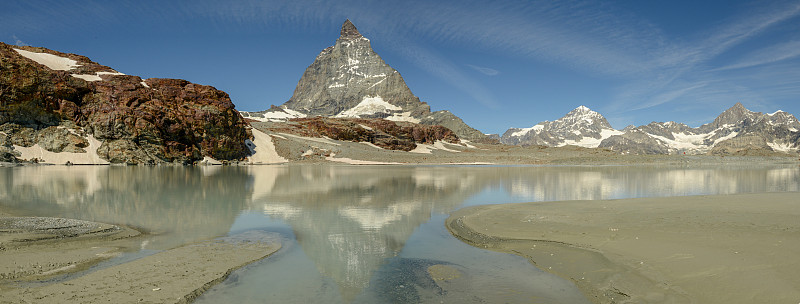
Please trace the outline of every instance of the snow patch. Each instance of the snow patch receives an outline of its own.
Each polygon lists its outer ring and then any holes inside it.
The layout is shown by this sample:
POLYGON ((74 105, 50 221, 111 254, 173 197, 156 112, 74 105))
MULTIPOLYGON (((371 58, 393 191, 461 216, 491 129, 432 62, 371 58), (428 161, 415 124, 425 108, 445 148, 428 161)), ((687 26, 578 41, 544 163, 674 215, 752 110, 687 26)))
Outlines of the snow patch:
POLYGON ((320 143, 333 145, 338 146, 342 144, 338 143, 337 143, 330 139, 326 137, 324 138, 306 137, 285 133, 279 133, 285 137, 289 137, 301 140, 316 142, 320 143))
POLYGON ((265 164, 286 163, 288 160, 280 156, 277 152, 270 136, 267 134, 257 129, 251 129, 254 139, 252 142, 248 143, 248 147, 251 147, 252 154, 247 158, 250 163, 255 164, 265 164))
POLYGON ((391 115, 393 116, 386 117, 387 120, 394 121, 400 121, 416 123, 420 123, 422 121, 419 119, 411 116, 411 112, 404 112, 400 113, 395 113, 391 115))
POLYGON ((729 134, 714 141, 715 142, 711 145, 713 146, 720 142, 730 139, 738 135, 740 133, 736 132, 732 132, 734 133, 729 134))
POLYGON ((328 88, 336 88, 343 87, 346 85, 342 84, 336 83, 335 84, 329 85, 328 88))
POLYGON ((393 105, 385 101, 378 94, 374 97, 365 97, 359 104, 352 108, 348 110, 339 113, 334 117, 349 117, 360 118, 361 115, 373 115, 379 113, 385 113, 387 114, 391 111, 398 111, 403 109, 399 106, 393 105))
POLYGON ((445 142, 441 141, 436 141, 433 145, 425 144, 419 144, 421 143, 416 144, 416 148, 412 150, 407 151, 411 153, 428 154, 432 154, 432 150, 440 150, 448 152, 457 153, 462 151, 450 149, 444 146, 445 142))
POLYGON ((541 123, 529 128, 524 128, 518 131, 511 134, 512 137, 519 137, 523 136, 532 131, 540 131, 544 129, 544 125, 541 123))
POLYGON ((292 118, 303 118, 308 116, 303 113, 286 108, 283 108, 277 111, 270 111, 263 113, 252 113, 244 111, 240 111, 243 117, 250 119, 264 122, 269 121, 285 121, 292 118))
POLYGON ((14 50, 23 56, 40 64, 44 65, 52 70, 68 71, 81 65, 75 60, 47 53, 38 53, 14 48, 14 50))
POLYGON ((461 152, 461 151, 450 149, 444 146, 445 142, 441 141, 436 141, 433 146, 434 146, 434 148, 445 151, 450 152, 456 153, 461 152))
POLYGON ((396 165, 401 164, 403 163, 391 162, 382 162, 374 161, 358 160, 347 158, 336 158, 334 154, 332 154, 332 155, 325 158, 325 159, 329 161, 338 162, 356 165, 396 165))
POLYGON ((600 135, 600 139, 589 137, 585 137, 580 140, 576 141, 572 140, 567 140, 558 146, 571 145, 589 148, 597 148, 603 140, 612 136, 616 135, 620 135, 624 134, 624 132, 612 129, 602 129, 600 135))
POLYGON ((673 149, 682 150, 702 150, 704 147, 703 141, 712 134, 696 134, 676 133, 672 133, 674 139, 670 139, 665 137, 647 133, 650 136, 666 144, 669 148, 673 149))
POLYGON ((783 152, 787 153, 796 150, 796 149, 791 146, 791 145, 787 143, 783 143, 772 142, 766 144, 773 149, 775 151, 783 152))
POLYGON ((124 73, 114 72, 97 72, 93 75, 85 74, 71 74, 72 77, 79 78, 88 81, 100 81, 104 80, 99 76, 104 75, 125 75, 124 73))
POLYGON ((65 164, 69 162, 73 164, 110 164, 97 155, 97 149, 103 144, 93 136, 91 135, 84 138, 88 141, 89 146, 83 149, 88 151, 84 153, 62 152, 59 153, 48 151, 37 144, 30 147, 25 147, 14 145, 14 150, 19 151, 22 155, 18 158, 29 160, 36 158, 42 163, 55 164, 65 164))
POLYGON ((211 157, 207 156, 205 156, 201 162, 200 163, 200 164, 205 165, 222 165, 222 162, 219 161, 211 157))

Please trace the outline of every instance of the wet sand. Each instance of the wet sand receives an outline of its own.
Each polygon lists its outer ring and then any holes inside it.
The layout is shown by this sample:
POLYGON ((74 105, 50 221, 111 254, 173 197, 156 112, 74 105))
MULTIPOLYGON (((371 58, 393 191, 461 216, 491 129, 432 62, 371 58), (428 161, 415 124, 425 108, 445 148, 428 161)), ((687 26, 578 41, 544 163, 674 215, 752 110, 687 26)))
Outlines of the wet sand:
POLYGON ((136 237, 141 233, 131 228, 101 223, 68 219, 33 217, 11 217, 0 210, 0 303, 185 303, 191 301, 213 285, 222 281, 234 270, 270 255, 281 247, 279 235, 255 231, 184 246, 164 251, 132 261, 70 276, 124 252, 137 250, 142 240, 136 237), (51 283, 35 283, 54 279, 51 283))
POLYGON ((475 246, 523 256, 542 269, 571 280, 595 303, 800 303, 800 212, 800 193, 759 193, 749 194, 589 201, 546 202, 469 207, 455 212, 446 221, 447 228, 457 237, 475 246))

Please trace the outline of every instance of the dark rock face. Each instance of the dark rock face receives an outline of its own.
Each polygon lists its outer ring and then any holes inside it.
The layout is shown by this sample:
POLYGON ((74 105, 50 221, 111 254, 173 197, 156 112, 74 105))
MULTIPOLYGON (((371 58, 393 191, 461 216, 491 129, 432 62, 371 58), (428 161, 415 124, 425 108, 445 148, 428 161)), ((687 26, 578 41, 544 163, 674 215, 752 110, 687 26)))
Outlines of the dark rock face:
POLYGON ((395 122, 382 119, 334 118, 316 117, 312 118, 298 118, 289 120, 288 124, 280 124, 285 128, 271 131, 284 132, 310 137, 326 137, 337 140, 356 142, 368 142, 385 149, 408 151, 415 149, 417 143, 432 144, 438 141, 444 141, 452 143, 458 143, 460 138, 450 129, 436 125, 426 125, 404 122, 395 122))
POLYGON ((0 43, 0 125, 7 125, 14 145, 27 146, 38 144, 50 152, 84 152, 87 143, 83 135, 92 135, 103 143, 98 150, 100 157, 113 163, 156 163, 169 162, 190 163, 208 156, 221 160, 237 160, 247 156, 248 150, 244 143, 250 136, 245 129, 247 125, 235 109, 227 94, 214 88, 174 79, 142 79, 136 76, 123 75, 110 68, 95 63, 83 56, 60 53, 42 48, 14 47, 0 43), (63 70, 53 69, 22 55, 18 50, 55 55, 58 60, 72 60, 79 65, 63 70))
POLYGON ((739 136, 721 142, 715 145, 709 152, 709 154, 723 156, 731 155, 740 156, 768 156, 777 154, 767 143, 766 139, 763 137, 755 135, 746 135, 744 136, 739 136))
POLYGON ((646 133, 638 130, 633 130, 620 135, 614 135, 602 141, 598 147, 599 148, 607 148, 613 151, 623 154, 634 154, 638 155, 645 154, 669 154, 669 147, 663 144, 646 133))
POLYGON ((342 26, 341 33, 334 46, 324 49, 304 72, 291 98, 280 107, 274 107, 266 111, 242 114, 253 119, 266 120, 270 117, 287 117, 283 109, 299 112, 300 116, 292 117, 311 117, 315 116, 357 118, 383 118, 394 121, 406 121, 434 125, 442 125, 453 130, 461 138, 473 141, 486 142, 486 135, 468 126, 459 118, 447 111, 431 112, 429 105, 423 102, 411 92, 401 75, 384 61, 371 47, 370 40, 362 36, 348 19, 342 26))

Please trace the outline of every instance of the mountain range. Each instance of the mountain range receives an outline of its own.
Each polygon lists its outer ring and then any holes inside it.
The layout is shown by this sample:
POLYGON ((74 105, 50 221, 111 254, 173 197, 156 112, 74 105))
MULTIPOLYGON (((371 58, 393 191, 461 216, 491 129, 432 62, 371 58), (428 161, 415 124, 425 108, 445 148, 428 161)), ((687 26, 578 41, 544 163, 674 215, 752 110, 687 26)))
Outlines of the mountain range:
MULTIPOLYGON (((316 147, 317 138, 368 144, 369 148, 393 151, 375 158, 395 157, 402 151, 426 154, 433 148, 441 153, 492 151, 507 152, 508 146, 477 148, 469 143, 559 147, 574 146, 603 149, 601 154, 700 154, 723 155, 783 155, 797 153, 800 149, 800 124, 794 115, 780 111, 769 114, 752 112, 739 103, 722 113, 713 122, 694 128, 675 122, 658 122, 615 130, 601 114, 581 105, 558 120, 541 122, 529 128, 511 128, 501 136, 485 134, 471 127, 451 112, 445 110, 432 112, 429 105, 413 94, 398 71, 387 65, 350 21, 346 20, 334 45, 322 50, 301 77, 291 98, 283 104, 258 112, 237 111, 228 94, 215 88, 178 79, 143 78, 124 74, 80 55, 63 53, 39 47, 0 45, 0 162, 15 162, 21 160, 61 163, 191 164, 204 160, 240 161, 270 163, 300 160, 318 150, 325 159, 348 152, 316 147)), ((516 157, 516 162, 539 163, 534 150, 512 149, 529 160, 516 157)), ((489 152, 494 161, 506 158, 489 152)), ((466 156, 458 161, 475 161, 466 156)))
POLYGON ((604 148, 623 154, 701 154, 724 155, 762 155, 776 153, 797 153, 800 148, 800 123, 796 117, 786 112, 780 111, 768 114, 748 110, 741 103, 737 103, 719 115, 713 122, 694 128, 682 123, 672 122, 654 122, 639 127, 629 126, 622 130, 615 130, 602 115, 583 106, 577 108, 558 120, 541 122, 530 128, 511 128, 502 135, 501 142, 508 145, 580 146, 590 148, 604 148))

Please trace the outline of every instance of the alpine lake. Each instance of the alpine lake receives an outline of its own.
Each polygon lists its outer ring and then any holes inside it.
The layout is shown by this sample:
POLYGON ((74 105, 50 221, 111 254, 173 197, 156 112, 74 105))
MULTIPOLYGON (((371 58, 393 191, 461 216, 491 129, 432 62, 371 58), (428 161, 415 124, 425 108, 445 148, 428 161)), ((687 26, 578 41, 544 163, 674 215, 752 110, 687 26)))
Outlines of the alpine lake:
POLYGON ((20 215, 72 218, 125 225, 146 231, 140 247, 94 267, 105 267, 172 248, 214 238, 258 230, 280 234, 283 248, 273 255, 238 270, 197 299, 198 303, 589 303, 572 282, 538 269, 523 257, 472 247, 453 237, 443 225, 450 212, 471 205, 545 201, 588 200, 766 192, 800 191, 800 169, 797 165, 685 167, 681 166, 364 166, 333 165, 278 165, 266 166, 134 167, 116 166, 31 166, 0 168, 0 205, 20 215), (443 285, 437 276, 448 276, 449 282, 443 285))

